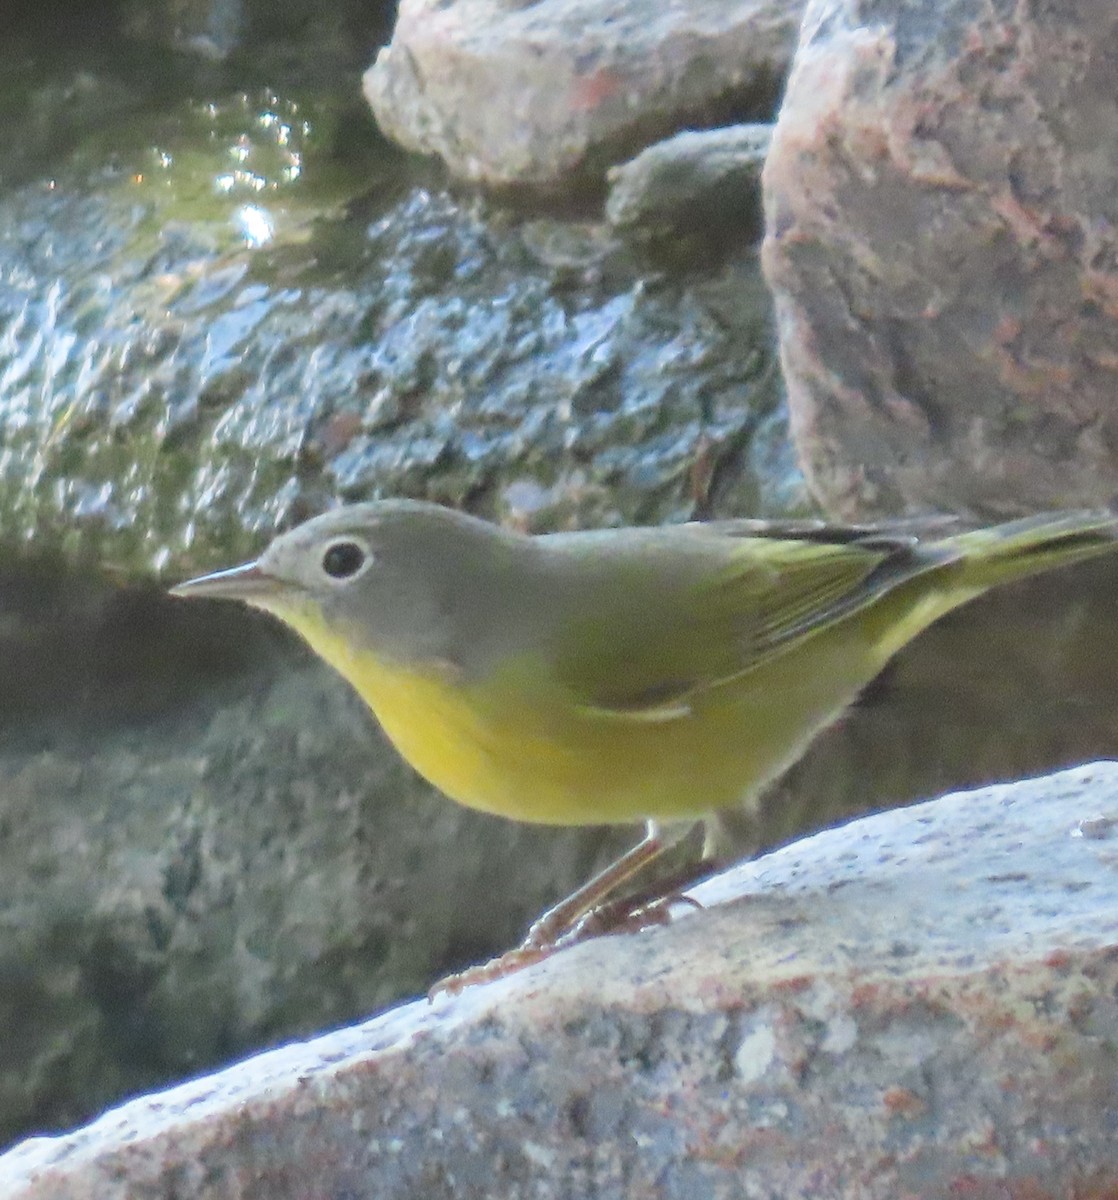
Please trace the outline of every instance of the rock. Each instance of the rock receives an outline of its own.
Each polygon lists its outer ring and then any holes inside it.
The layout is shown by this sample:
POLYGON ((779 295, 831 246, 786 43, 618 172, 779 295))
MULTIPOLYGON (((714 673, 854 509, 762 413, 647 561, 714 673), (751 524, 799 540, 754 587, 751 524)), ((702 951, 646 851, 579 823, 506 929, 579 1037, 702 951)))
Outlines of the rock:
POLYGON ((455 177, 493 187, 523 187, 560 193, 601 179, 606 168, 653 141, 690 125, 708 126, 751 115, 766 116, 793 53, 803 0, 696 0, 690 4, 649 6, 637 0, 547 0, 526 4, 505 0, 403 0, 391 44, 380 52, 365 77, 365 92, 383 132, 408 148, 442 158, 455 177))
POLYGON ((771 139, 771 126, 746 124, 711 130, 684 132, 651 146, 629 161, 608 171, 610 188, 605 210, 607 219, 615 228, 637 238, 655 240, 670 237, 724 238, 735 235, 743 241, 751 241, 761 227, 760 174, 771 139))
MULTIPOLYGON (((128 578, 174 577, 253 556, 275 532, 333 504, 385 495, 424 497, 503 516, 506 489, 537 484, 534 529, 657 521, 756 510, 758 490, 801 498, 775 379, 769 298, 752 250, 690 274, 652 272, 614 238, 540 236, 542 222, 499 213, 443 191, 414 187, 352 218, 323 221, 300 242, 280 211, 276 247, 210 245, 214 227, 173 219, 179 207, 160 190, 131 199, 80 196, 31 186, 0 196, 0 291, 0 378, 10 389, 0 401, 0 529, 11 539, 64 552, 70 562, 109 561, 128 578)), ((248 102, 238 116, 261 129, 248 102)))
POLYGON ((351 1029, 271 1052, 220 1073, 124 1106, 72 1135, 28 1141, 0 1159, 0 1188, 8 1200, 221 1200, 249 1195, 434 1200, 504 1197, 859 1197, 1107 1194, 1118 1185, 1111 1102, 1118 1079, 1118 962, 1113 949, 1118 933, 1118 766, 1101 764, 1026 783, 998 786, 868 818, 812 838, 718 877, 694 891, 707 907, 642 934, 600 939, 455 999, 409 1005, 351 1029))
POLYGON ((775 294, 793 428, 812 489, 827 506, 844 514, 935 509, 989 516, 1110 501, 1118 490, 1115 325, 1118 314, 1118 91, 1118 8, 1108 0, 1062 5, 975 4, 968 0, 812 0, 765 172, 766 272, 775 294))

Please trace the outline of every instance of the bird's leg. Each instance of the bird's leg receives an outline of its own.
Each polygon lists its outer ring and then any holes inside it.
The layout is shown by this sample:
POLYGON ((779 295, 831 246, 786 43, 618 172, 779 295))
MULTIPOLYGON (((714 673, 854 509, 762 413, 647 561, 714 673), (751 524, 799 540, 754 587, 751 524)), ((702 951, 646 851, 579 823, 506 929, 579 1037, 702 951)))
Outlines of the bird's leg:
POLYGON ((585 913, 572 927, 564 938, 564 944, 616 932, 637 932, 650 926, 669 923, 671 906, 679 903, 702 909, 701 902, 686 894, 685 889, 718 868, 718 860, 704 856, 689 863, 670 875, 658 879, 637 892, 600 903, 585 913))
POLYGON ((701 909, 700 902, 683 894, 685 888, 741 857, 744 843, 751 847, 744 857, 751 857, 755 849, 756 811, 750 806, 742 811, 716 812, 703 819, 704 837, 700 855, 671 874, 656 879, 640 890, 612 899, 611 894, 627 883, 649 864, 679 844, 693 827, 675 827, 669 834, 654 822, 648 822, 645 839, 568 898, 544 914, 533 924, 520 948, 527 949, 570 943, 610 933, 638 931, 651 925, 667 923, 672 904, 685 903, 701 909))
MULTIPOLYGON (((611 894, 676 845, 681 837, 668 835, 657 823, 648 822, 645 837, 634 847, 604 869, 571 895, 544 913, 531 927, 520 945, 487 963, 447 977, 435 984, 428 995, 432 998, 442 992, 456 994, 472 984, 498 979, 550 956, 568 936, 579 932, 584 922, 592 918, 611 894)), ((612 928, 624 927, 626 916, 632 916, 631 904, 624 909, 618 908, 619 918, 600 926, 592 920, 575 940, 608 932, 612 928)), ((656 894, 663 895, 662 887, 656 894)))
MULTIPOLYGON (((700 855, 671 874, 657 878, 644 888, 612 900, 604 895, 560 936, 564 944, 610 933, 638 931, 651 925, 668 923, 672 904, 683 903, 701 909, 701 902, 683 893, 684 889, 740 858, 752 857, 756 849, 756 807, 743 805, 742 810, 712 813, 703 820, 704 836, 700 855)), ((664 846, 665 850, 677 844, 682 839, 677 836, 664 846)))
POLYGON ((531 925, 519 949, 537 949, 554 946, 564 935, 570 933, 587 915, 600 908, 607 898, 676 844, 675 839, 665 839, 658 825, 648 821, 645 838, 565 899, 548 910, 531 925))

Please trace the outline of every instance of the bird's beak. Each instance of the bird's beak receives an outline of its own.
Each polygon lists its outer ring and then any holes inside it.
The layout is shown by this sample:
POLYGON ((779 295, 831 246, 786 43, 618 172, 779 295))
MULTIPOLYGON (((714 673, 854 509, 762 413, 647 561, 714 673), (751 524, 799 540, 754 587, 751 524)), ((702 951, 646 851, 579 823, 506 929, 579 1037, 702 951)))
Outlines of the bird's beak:
POLYGON ((277 589, 277 582, 275 578, 261 569, 255 561, 185 581, 169 589, 171 595, 188 598, 199 598, 236 599, 251 603, 267 595, 274 595, 277 589))

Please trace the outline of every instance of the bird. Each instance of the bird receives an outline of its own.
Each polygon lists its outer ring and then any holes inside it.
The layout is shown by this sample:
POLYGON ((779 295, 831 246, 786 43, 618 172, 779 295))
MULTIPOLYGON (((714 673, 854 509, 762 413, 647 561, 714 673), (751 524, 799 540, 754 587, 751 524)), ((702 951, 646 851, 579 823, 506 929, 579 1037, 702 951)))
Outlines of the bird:
POLYGON ((1104 509, 1048 513, 964 532, 946 531, 944 520, 867 523, 740 519, 530 535, 432 502, 392 499, 336 507, 277 537, 255 561, 185 581, 171 590, 177 597, 235 599, 278 617, 351 684, 405 760, 446 796, 468 807, 526 822, 571 826, 644 823, 644 836, 632 849, 534 922, 521 944, 489 964, 446 981, 448 990, 500 975, 546 956, 604 913, 618 895, 700 821, 706 830, 702 863, 717 857, 724 813, 755 810, 762 795, 851 704, 900 649, 942 616, 1000 584, 1107 553, 1118 545, 1118 517, 1104 509))

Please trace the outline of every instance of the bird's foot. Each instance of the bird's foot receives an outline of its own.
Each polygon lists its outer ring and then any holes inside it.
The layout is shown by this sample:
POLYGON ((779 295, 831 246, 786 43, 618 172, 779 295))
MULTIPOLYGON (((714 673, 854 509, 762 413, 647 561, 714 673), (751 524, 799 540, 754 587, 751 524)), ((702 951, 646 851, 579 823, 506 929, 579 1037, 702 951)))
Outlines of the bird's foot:
POLYGON ((562 941, 566 944, 606 935, 636 933, 651 928, 669 924, 672 919, 672 907, 678 904, 685 904, 697 909, 703 908, 702 903, 688 894, 677 891, 648 901, 638 897, 602 905, 585 914, 562 941))
POLYGON ((545 917, 534 923, 520 945, 486 962, 443 978, 430 989, 428 996, 432 1001, 439 995, 459 995, 465 988, 503 978, 549 957, 557 951, 593 938, 616 934, 630 934, 670 923, 672 906, 680 903, 701 909, 703 904, 689 895, 677 891, 650 901, 639 896, 600 905, 584 914, 571 926, 552 931, 545 917))
POLYGON ((455 996, 461 993, 465 988, 503 978, 548 957, 559 947, 556 943, 549 946, 530 946, 522 944, 486 962, 447 976, 435 983, 427 993, 430 1001, 443 994, 455 996))

